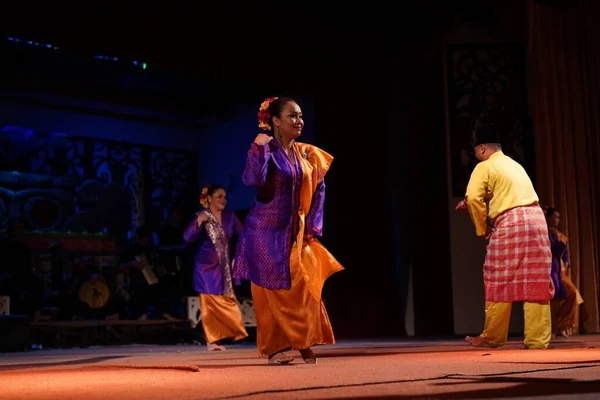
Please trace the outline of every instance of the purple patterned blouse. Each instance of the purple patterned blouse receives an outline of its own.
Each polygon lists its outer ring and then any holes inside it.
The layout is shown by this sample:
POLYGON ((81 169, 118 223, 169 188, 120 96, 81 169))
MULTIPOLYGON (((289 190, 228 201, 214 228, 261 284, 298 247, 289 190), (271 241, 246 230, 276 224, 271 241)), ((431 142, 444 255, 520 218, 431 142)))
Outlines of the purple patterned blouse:
MULTIPOLYGON (((289 289, 291 285, 289 262, 291 249, 298 232, 298 215, 302 170, 300 162, 296 160, 294 165, 278 142, 274 139, 264 146, 253 143, 248 153, 245 168, 242 179, 244 183, 257 189, 256 199, 244 222, 244 233, 239 243, 232 277, 251 280, 254 284, 270 289, 289 289)), ((307 215, 305 233, 320 237, 322 232, 325 191, 325 183, 322 179, 313 195, 312 206, 307 215)))
MULTIPOLYGON (((204 225, 198 227, 195 216, 183 233, 183 237, 185 242, 196 245, 194 261, 193 276, 193 287, 198 293, 205 294, 213 294, 220 295, 225 293, 223 268, 220 264, 216 249, 210 238, 204 225)), ((243 231, 241 222, 233 211, 225 210, 222 213, 222 227, 229 244, 230 260, 235 248, 235 243, 243 231)), ((234 284, 239 284, 239 282, 234 282, 234 284)))

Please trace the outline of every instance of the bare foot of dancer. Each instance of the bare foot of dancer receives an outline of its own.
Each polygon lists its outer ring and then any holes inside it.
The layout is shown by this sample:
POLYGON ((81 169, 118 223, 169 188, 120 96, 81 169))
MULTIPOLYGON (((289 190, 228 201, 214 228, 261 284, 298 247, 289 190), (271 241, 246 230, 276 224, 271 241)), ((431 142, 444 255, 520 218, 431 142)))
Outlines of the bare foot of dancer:
POLYGON ((220 345, 217 343, 210 343, 212 344, 207 344, 207 351, 225 351, 226 349, 224 346, 220 345))
POLYGON ((313 352, 310 348, 306 348, 308 349, 303 349, 299 350, 300 353, 305 363, 310 364, 316 364, 317 362, 317 358, 313 352))
POLYGON ((475 337, 466 336, 465 339, 468 343, 475 347, 493 347, 486 343, 484 339, 479 336, 475 337))
POLYGON ((566 330, 561 330, 560 332, 560 336, 561 336, 566 339, 569 339, 569 335, 566 330))
POLYGON ((280 351, 269 356, 268 363, 268 364, 277 365, 284 365, 288 364, 294 360, 295 359, 291 356, 286 355, 283 351, 280 351))

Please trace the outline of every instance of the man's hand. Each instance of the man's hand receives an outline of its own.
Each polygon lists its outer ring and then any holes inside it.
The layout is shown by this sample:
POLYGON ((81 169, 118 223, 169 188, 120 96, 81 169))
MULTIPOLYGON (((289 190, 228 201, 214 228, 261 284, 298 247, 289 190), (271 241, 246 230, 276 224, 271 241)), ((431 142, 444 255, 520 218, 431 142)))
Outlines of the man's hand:
POLYGON ((466 211, 467 209, 467 204, 465 200, 464 199, 457 203, 457 204, 455 208, 455 211, 466 211))

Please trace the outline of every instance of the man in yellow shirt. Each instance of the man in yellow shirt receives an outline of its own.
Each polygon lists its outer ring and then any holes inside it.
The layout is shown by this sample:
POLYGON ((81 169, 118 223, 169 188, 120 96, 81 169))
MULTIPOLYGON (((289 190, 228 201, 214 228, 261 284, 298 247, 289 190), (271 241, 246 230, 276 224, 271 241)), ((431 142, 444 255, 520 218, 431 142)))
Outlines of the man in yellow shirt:
POLYGON ((554 294, 551 273, 552 258, 546 219, 531 181, 523 167, 501 151, 498 128, 494 123, 478 126, 474 131, 474 152, 479 162, 473 171, 468 184, 465 199, 458 203, 455 209, 468 211, 478 236, 489 239, 483 268, 486 304, 484 330, 478 337, 466 337, 467 341, 474 346, 501 347, 507 340, 512 302, 522 301, 525 315, 525 347, 532 349, 544 349, 548 347, 551 337, 551 315, 549 302, 554 294))

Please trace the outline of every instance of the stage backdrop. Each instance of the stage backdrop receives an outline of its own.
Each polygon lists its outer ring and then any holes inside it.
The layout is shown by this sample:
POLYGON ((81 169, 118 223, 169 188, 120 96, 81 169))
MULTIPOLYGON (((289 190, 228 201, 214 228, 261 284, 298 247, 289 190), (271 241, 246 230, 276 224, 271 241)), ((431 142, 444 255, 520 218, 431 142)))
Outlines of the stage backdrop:
MULTIPOLYGON (((476 162, 471 144, 473 126, 479 123, 493 122, 499 125, 504 152, 521 163, 533 177, 531 150, 531 134, 527 106, 525 49, 522 43, 485 43, 481 44, 450 45, 446 47, 445 60, 448 161, 449 200, 448 204, 451 238, 452 280, 454 311, 454 328, 456 334, 478 334, 484 325, 484 295, 482 269, 485 252, 486 241, 475 236, 474 229, 467 214, 454 212, 454 207, 464 196, 469 178, 476 162)), ((522 333, 523 327, 522 306, 518 304, 514 306, 511 322, 511 332, 522 333)))
POLYGON ((30 105, 3 103, 0 109, 0 220, 3 225, 9 217, 25 218, 29 229, 45 230, 98 232, 105 229, 121 238, 132 228, 142 223, 156 229, 163 220, 165 207, 174 202, 179 202, 190 212, 195 206, 198 178, 197 132, 189 130, 118 119, 60 109, 54 109, 30 105))

